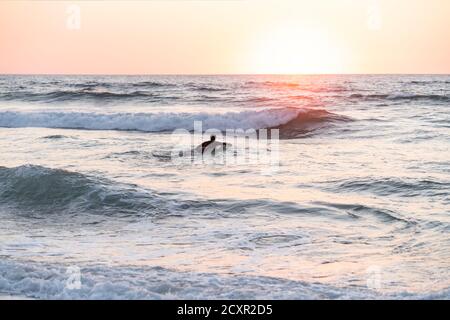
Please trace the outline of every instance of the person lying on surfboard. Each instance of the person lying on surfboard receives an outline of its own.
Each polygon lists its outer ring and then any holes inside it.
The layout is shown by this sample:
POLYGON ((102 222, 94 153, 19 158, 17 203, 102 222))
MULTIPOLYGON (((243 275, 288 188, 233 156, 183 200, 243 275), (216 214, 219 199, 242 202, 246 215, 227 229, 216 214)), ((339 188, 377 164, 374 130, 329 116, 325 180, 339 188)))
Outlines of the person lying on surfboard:
POLYGON ((228 147, 232 145, 224 142, 217 142, 216 140, 216 136, 212 134, 209 141, 204 142, 196 148, 196 152, 200 152, 200 150, 203 155, 205 152, 209 154, 215 155, 216 149, 218 150, 223 149, 221 150, 226 151, 227 146, 228 147))

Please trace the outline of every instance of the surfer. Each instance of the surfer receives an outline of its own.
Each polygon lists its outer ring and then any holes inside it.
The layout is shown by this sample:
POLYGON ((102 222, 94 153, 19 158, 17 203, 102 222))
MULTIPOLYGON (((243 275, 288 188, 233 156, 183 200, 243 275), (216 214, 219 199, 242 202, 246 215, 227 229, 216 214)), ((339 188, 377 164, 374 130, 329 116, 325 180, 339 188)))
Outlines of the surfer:
POLYGON ((215 155, 216 148, 217 148, 221 147, 223 151, 226 151, 226 148, 232 145, 224 142, 218 142, 216 141, 216 137, 217 136, 213 135, 211 137, 210 135, 210 140, 204 142, 196 148, 197 152, 201 150, 202 155, 203 154, 207 151, 211 153, 213 155, 215 155))

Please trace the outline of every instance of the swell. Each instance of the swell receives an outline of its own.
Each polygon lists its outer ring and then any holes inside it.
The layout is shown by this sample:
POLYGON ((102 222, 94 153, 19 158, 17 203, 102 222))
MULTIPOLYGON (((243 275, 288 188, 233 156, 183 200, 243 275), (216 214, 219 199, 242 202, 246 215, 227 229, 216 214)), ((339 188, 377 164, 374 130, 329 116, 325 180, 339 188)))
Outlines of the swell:
POLYGON ((97 99, 102 100, 126 100, 151 98, 155 96, 153 93, 144 91, 133 91, 126 93, 121 93, 95 89, 97 88, 90 88, 86 87, 82 90, 75 91, 67 90, 61 90, 44 93, 23 92, 5 93, 0 96, 1 99, 8 101, 19 100, 19 101, 40 102, 59 102, 76 101, 85 99, 89 100, 93 100, 97 99))
POLYGON ((95 130, 114 130, 154 132, 169 132, 177 129, 194 130, 194 121, 201 121, 203 130, 215 129, 224 131, 228 129, 252 129, 277 128, 285 132, 287 136, 293 136, 296 131, 300 132, 315 129, 317 124, 329 124, 349 119, 323 110, 315 109, 281 108, 276 109, 254 110, 238 112, 231 112, 220 114, 215 114, 203 112, 197 113, 115 113, 107 114, 79 112, 53 112, 49 111, 29 112, 8 111, 0 112, 0 127, 16 128, 29 127, 61 128, 95 130))
POLYGON ((421 101, 444 102, 450 102, 450 96, 446 95, 430 94, 397 94, 399 95, 393 94, 370 94, 366 95, 362 94, 353 94, 348 97, 351 99, 360 99, 369 101, 373 100, 390 101, 421 101))
POLYGON ((253 87, 269 87, 274 88, 272 87, 287 88, 295 88, 299 87, 299 84, 295 82, 283 81, 248 81, 244 83, 246 84, 245 85, 253 87))
POLYGON ((161 219, 166 217, 188 215, 206 215, 210 217, 237 213, 232 210, 238 203, 247 209, 260 206, 256 204, 231 200, 225 200, 179 199, 177 194, 159 193, 155 191, 141 188, 137 185, 120 183, 104 178, 60 169, 56 169, 33 165, 24 165, 12 168, 0 167, 0 206, 3 210, 25 218, 44 219, 48 216, 56 217, 77 216, 83 217, 87 214, 116 218, 132 219, 150 217, 161 219))
MULTIPOLYGON (((260 207, 263 203, 256 203, 231 200, 208 200, 186 199, 180 200, 177 196, 168 193, 160 194, 154 191, 141 188, 133 184, 124 184, 100 177, 60 169, 56 169, 33 165, 25 165, 11 168, 0 167, 0 206, 3 210, 25 218, 43 219, 49 215, 59 217, 84 215, 91 214, 115 218, 137 218, 146 217, 163 218, 172 216, 195 215, 220 216, 224 214, 236 214, 235 207, 242 206, 242 210, 238 211, 239 215, 244 210, 249 210, 260 207)), ((270 208, 277 208, 274 204, 262 202, 270 208)))
POLYGON ((338 85, 331 85, 327 86, 315 84, 304 84, 296 82, 284 81, 248 81, 243 84, 250 88, 274 89, 289 90, 298 90, 303 92, 320 93, 346 92, 351 91, 351 89, 344 86, 338 85))
POLYGON ((323 206, 331 210, 335 210, 340 215, 344 214, 352 219, 361 219, 365 217, 378 219, 380 221, 384 224, 391 223, 402 223, 408 226, 411 226, 417 224, 417 221, 413 219, 404 217, 398 213, 394 211, 387 209, 368 206, 358 203, 352 203, 346 204, 340 203, 336 203, 324 201, 318 201, 313 203, 316 205, 323 206))
POLYGON ((395 195, 405 197, 412 197, 421 196, 432 197, 441 196, 448 197, 450 188, 450 182, 430 180, 431 179, 404 179, 391 177, 385 178, 380 178, 368 177, 366 178, 346 179, 344 180, 331 182, 335 185, 331 188, 340 192, 344 191, 353 192, 369 192, 379 196, 390 196, 395 195))
POLYGON ((143 192, 132 186, 125 187, 116 185, 106 180, 87 176, 79 173, 31 165, 26 165, 13 168, 0 167, 0 205, 5 205, 11 208, 19 209, 21 213, 35 215, 44 213, 48 214, 57 213, 76 214, 85 212, 107 214, 131 214, 142 213, 155 215, 160 213, 164 213, 161 207, 161 201, 158 196, 147 191, 143 192))
POLYGON ((450 84, 450 81, 446 81, 432 80, 425 81, 413 80, 414 81, 406 82, 402 82, 404 83, 416 85, 425 85, 442 84, 450 84))
POLYGON ((100 82, 72 83, 63 83, 59 84, 62 88, 58 87, 58 83, 50 83, 50 88, 46 87, 40 87, 44 83, 29 83, 30 88, 38 88, 38 90, 30 90, 26 87, 15 87, 13 91, 9 89, 0 94, 0 100, 9 101, 44 102, 48 103, 78 101, 89 100, 106 100, 119 101, 128 100, 132 101, 137 100, 145 102, 154 98, 163 98, 178 99, 177 95, 171 95, 174 91, 170 89, 179 89, 188 92, 212 93, 226 91, 226 88, 215 86, 191 83, 185 84, 186 85, 148 81, 133 83, 106 83, 100 82))
POLYGON ((162 218, 171 216, 192 215, 204 215, 210 217, 236 215, 240 217, 262 213, 303 216, 307 217, 318 216, 335 220, 352 219, 357 215, 369 214, 380 218, 386 223, 401 221, 406 222, 398 214, 377 208, 356 204, 347 205, 321 202, 306 205, 290 202, 279 202, 266 199, 252 200, 219 199, 209 200, 191 200, 186 197, 182 200, 173 195, 165 193, 161 194, 151 190, 141 188, 136 185, 119 183, 103 178, 79 173, 33 165, 25 165, 11 168, 0 167, 0 207, 23 217, 43 219, 47 216, 74 216, 86 214, 94 214, 108 217, 121 218, 132 218, 149 217, 162 218))
POLYGON ((280 138, 285 139, 290 139, 294 138, 303 137, 321 130, 331 127, 340 123, 344 123, 352 120, 348 117, 329 112, 325 110, 319 109, 312 109, 307 112, 299 114, 293 119, 283 124, 273 127, 268 129, 279 129, 280 138))

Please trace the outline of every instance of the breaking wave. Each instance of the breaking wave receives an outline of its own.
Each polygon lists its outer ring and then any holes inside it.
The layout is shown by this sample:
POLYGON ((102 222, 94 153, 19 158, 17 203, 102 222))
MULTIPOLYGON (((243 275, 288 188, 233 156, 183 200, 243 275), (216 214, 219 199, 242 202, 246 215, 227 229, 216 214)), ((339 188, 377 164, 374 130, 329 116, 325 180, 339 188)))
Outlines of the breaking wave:
POLYGON ((143 190, 133 185, 121 185, 104 179, 87 176, 83 174, 59 169, 53 169, 32 165, 26 165, 13 168, 0 167, 0 205, 5 205, 12 209, 16 208, 23 215, 30 215, 35 216, 45 214, 59 213, 64 212, 65 214, 94 213, 105 215, 150 215, 154 216, 160 214, 166 215, 176 211, 176 207, 170 208, 171 202, 147 190, 143 190))
POLYGON ((246 275, 234 276, 229 276, 213 273, 182 272, 155 266, 151 267, 135 267, 131 266, 115 267, 103 265, 84 265, 80 267, 81 279, 79 288, 73 289, 67 286, 69 265, 40 263, 25 261, 16 262, 12 260, 2 259, 0 263, 0 292, 17 297, 22 297, 34 299, 104 299, 108 300, 121 299, 309 299, 435 299, 440 300, 449 298, 450 289, 446 288, 425 294, 406 292, 400 292, 389 294, 384 294, 368 289, 361 285, 353 285, 349 287, 337 287, 317 282, 296 281, 279 278, 246 275))
POLYGON ((100 113, 74 112, 53 112, 48 111, 30 112, 6 111, 0 113, 0 127, 14 128, 29 127, 60 128, 95 130, 112 130, 158 132, 168 132, 178 129, 194 130, 194 121, 202 121, 203 130, 212 129, 224 130, 229 129, 252 129, 275 128, 280 127, 281 130, 303 130, 306 126, 317 123, 332 122, 339 120, 344 120, 347 118, 322 110, 310 109, 284 108, 282 109, 270 109, 255 111, 230 112, 221 114, 215 114, 203 112, 199 113, 100 113))
POLYGON ((333 288, 331 291, 329 286, 318 284, 311 284, 274 278, 251 276, 238 276, 232 277, 209 273, 179 272, 159 267, 109 267, 102 265, 86 265, 79 269, 82 274, 79 288, 74 290, 67 287, 67 265, 50 265, 42 263, 18 262, 7 260, 0 260, 0 292, 11 295, 35 299, 173 299, 265 299, 270 298, 275 299, 350 298, 348 297, 365 298, 373 297, 373 293, 361 288, 350 290, 333 288))

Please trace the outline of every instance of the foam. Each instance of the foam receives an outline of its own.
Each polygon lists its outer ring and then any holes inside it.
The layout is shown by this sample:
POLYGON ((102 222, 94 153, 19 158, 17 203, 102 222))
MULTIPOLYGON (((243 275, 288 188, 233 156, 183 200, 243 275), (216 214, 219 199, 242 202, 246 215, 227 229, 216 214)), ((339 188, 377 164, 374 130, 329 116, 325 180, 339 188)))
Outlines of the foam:
POLYGON ((195 121, 202 121, 203 129, 216 129, 220 130, 233 129, 258 129, 278 126, 294 119, 301 113, 307 113, 305 109, 285 108, 283 109, 271 109, 255 111, 254 110, 216 114, 203 112, 197 113, 101 113, 37 111, 24 112, 16 111, 6 111, 0 112, 0 127, 16 128, 29 127, 60 128, 99 130, 132 130, 150 132, 157 132, 172 131, 179 128, 193 130, 195 121))
POLYGON ((0 263, 0 292, 7 296, 18 296, 39 299, 213 299, 449 299, 450 287, 439 292, 425 293, 418 293, 400 292, 392 294, 385 294, 367 289, 365 286, 339 287, 318 283, 312 283, 267 277, 244 275, 237 276, 211 273, 181 272, 158 267, 109 266, 101 265, 87 265, 79 267, 81 277, 80 286, 67 286, 69 276, 67 269, 74 266, 31 262, 24 262, 2 259, 0 263))

